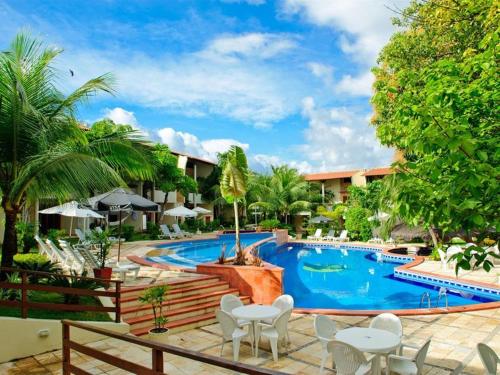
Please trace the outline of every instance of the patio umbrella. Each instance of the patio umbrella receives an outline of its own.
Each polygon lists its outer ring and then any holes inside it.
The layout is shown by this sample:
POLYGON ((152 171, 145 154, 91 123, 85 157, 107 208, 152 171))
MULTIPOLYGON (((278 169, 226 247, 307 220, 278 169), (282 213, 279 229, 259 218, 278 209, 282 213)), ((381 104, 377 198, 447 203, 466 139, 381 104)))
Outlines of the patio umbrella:
POLYGON ((174 208, 164 211, 163 215, 178 217, 196 217, 198 213, 194 211, 187 208, 183 206, 178 206, 174 208))
POLYGON ((121 243, 120 239, 121 235, 122 219, 122 212, 139 211, 151 211, 155 212, 159 210, 159 205, 139 195, 132 192, 132 191, 121 188, 117 188, 111 191, 88 199, 90 206, 101 211, 117 212, 119 213, 118 256, 118 262, 120 259, 121 243))
POLYGON ((193 211, 199 214, 210 214, 213 213, 209 210, 202 207, 196 207, 191 211, 193 211))
POLYGON ((39 211, 39 213, 44 214, 58 214, 64 216, 71 217, 69 235, 71 235, 73 223, 73 217, 84 218, 103 218, 105 217, 97 213, 90 209, 84 207, 80 207, 79 203, 76 201, 72 201, 67 203, 66 203, 39 211))
POLYGON ((324 216, 320 215, 319 216, 312 218, 308 221, 311 223, 326 223, 331 221, 332 220, 324 216))

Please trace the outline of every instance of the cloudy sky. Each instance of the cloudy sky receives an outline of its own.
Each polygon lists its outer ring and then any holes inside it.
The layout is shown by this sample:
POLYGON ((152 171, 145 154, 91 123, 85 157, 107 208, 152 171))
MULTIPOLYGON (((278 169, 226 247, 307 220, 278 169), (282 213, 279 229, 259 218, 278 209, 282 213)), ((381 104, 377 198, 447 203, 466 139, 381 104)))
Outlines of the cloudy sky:
POLYGON ((271 165, 287 163, 304 172, 383 166, 391 162, 392 151, 380 146, 369 123, 371 108, 369 102, 373 77, 370 72, 379 51, 394 31, 390 18, 395 15, 390 9, 403 8, 409 0, 206 0, 78 1, 57 0, 35 1, 0 1, 0 46, 5 50, 17 31, 24 29, 48 42, 66 50, 56 63, 64 79, 62 90, 69 90, 90 78, 111 71, 117 80, 117 94, 113 97, 100 95, 78 110, 81 120, 90 123, 104 117, 139 128, 153 140, 168 144, 172 149, 211 159, 234 143, 246 149, 252 168, 263 171, 271 165))

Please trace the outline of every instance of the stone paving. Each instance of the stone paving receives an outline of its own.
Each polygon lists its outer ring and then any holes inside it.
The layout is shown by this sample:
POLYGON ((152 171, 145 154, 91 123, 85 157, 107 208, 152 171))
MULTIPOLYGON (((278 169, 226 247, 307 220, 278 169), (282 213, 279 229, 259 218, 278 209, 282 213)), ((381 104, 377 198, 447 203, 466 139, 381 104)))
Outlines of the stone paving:
MULTIPOLYGON (((485 374, 475 348, 477 343, 484 342, 491 346, 496 352, 500 352, 500 309, 473 312, 436 315, 402 317, 404 329, 404 343, 422 344, 427 338, 432 337, 432 343, 426 361, 424 375, 452 374, 485 374)), ((253 358, 249 344, 242 344, 239 360, 244 363, 260 366, 292 374, 319 374, 321 346, 313 333, 313 315, 293 315, 289 325, 291 343, 287 348, 283 348, 277 363, 272 360, 271 353, 266 349, 259 350, 259 358, 253 358)), ((217 323, 203 327, 171 335, 169 339, 170 344, 212 355, 219 356, 221 347, 220 329, 217 323)), ((61 374, 61 350, 0 365, 0 374, 12 375, 31 374, 61 374)), ((150 364, 151 358, 150 351, 115 339, 106 339, 88 345, 103 351, 144 365, 150 364)), ((171 355, 165 355, 165 372, 169 374, 208 374, 213 375, 235 373, 230 371, 171 355)), ((126 372, 99 361, 77 353, 72 353, 73 362, 92 374, 128 374, 126 372)), ((364 317, 331 316, 337 323, 338 330, 353 326, 367 327, 371 319, 364 317)), ((232 347, 229 343, 224 346, 223 358, 232 359, 232 347)), ((335 374, 330 368, 324 374, 335 374)))

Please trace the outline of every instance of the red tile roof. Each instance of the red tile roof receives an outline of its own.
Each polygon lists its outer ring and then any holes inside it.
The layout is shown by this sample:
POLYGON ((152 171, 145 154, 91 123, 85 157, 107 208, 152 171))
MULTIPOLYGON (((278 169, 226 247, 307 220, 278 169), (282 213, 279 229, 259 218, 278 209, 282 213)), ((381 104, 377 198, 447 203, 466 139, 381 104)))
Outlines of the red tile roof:
POLYGON ((305 180, 308 181, 318 181, 336 179, 352 177, 352 176, 360 171, 361 170, 349 170, 351 171, 347 171, 325 172, 321 173, 309 174, 305 175, 305 180))
POLYGON ((363 176, 380 176, 392 174, 394 173, 394 170, 392 168, 388 167, 384 167, 380 168, 375 168, 368 170, 364 173, 363 172, 363 176))

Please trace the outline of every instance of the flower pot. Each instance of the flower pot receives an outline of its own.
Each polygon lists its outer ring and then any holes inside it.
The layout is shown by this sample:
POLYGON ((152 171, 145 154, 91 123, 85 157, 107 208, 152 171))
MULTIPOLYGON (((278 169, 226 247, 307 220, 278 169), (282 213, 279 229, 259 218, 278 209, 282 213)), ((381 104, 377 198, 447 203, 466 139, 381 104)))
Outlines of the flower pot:
POLYGON ((152 341, 165 344, 168 343, 168 339, 169 329, 167 328, 154 328, 148 331, 148 339, 152 341))
POLYGON ((110 267, 105 267, 103 268, 94 268, 93 270, 95 279, 96 278, 110 280, 112 276, 112 268, 110 267))

